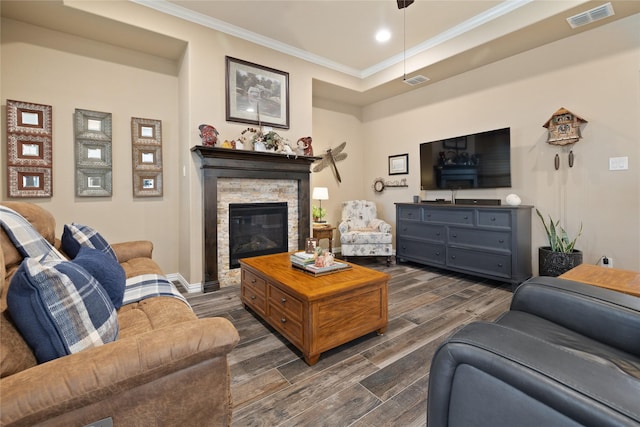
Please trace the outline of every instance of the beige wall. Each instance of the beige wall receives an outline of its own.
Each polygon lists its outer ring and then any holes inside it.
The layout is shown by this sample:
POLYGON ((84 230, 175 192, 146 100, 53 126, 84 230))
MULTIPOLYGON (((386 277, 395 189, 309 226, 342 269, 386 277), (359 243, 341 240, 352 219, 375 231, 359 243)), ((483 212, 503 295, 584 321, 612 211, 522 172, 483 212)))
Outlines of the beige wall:
MULTIPOLYGON (((585 250, 585 262, 594 262, 604 253, 614 258, 617 267, 640 270, 640 195, 638 165, 640 40, 636 29, 640 20, 638 15, 571 38, 362 109, 333 103, 312 92, 312 79, 351 84, 353 79, 271 50, 126 2, 77 2, 90 12, 186 41, 183 57, 170 61, 3 19, 0 87, 3 109, 7 99, 25 100, 54 106, 54 198, 36 200, 52 210, 61 223, 68 221, 86 222, 96 226, 112 241, 142 238, 155 241, 157 261, 167 273, 180 272, 191 284, 202 280, 202 190, 199 160, 189 149, 200 142, 197 126, 205 122, 217 127, 223 139, 235 139, 246 126, 224 121, 224 59, 227 55, 290 72, 291 130, 280 132, 291 141, 312 134, 317 154, 346 140, 349 157, 338 165, 344 182, 338 184, 328 169, 312 176, 312 186, 329 186, 329 221, 338 223, 341 200, 366 197, 377 201, 383 217, 394 223, 394 203, 418 194, 418 148, 419 142, 506 126, 512 127, 514 186, 512 190, 459 192, 458 197, 503 197, 510 192, 518 193, 525 202, 562 219, 573 232, 582 220, 585 230, 578 247, 585 250), (114 196, 104 199, 74 197, 73 170, 72 114, 75 107, 114 113, 114 196), (165 196, 158 199, 134 199, 131 195, 131 171, 129 121, 131 116, 162 119, 164 138, 165 196), (585 138, 575 145, 576 166, 569 171, 564 153, 562 168, 556 172, 551 166, 557 149, 546 144, 543 123, 561 105, 590 121, 583 129, 585 138), (387 178, 388 155, 409 153, 409 189, 388 189, 378 196, 370 187, 376 177, 387 178), (623 172, 607 171, 607 159, 614 156, 629 156, 630 170, 623 172)), ((541 227, 534 221, 534 248, 543 244, 541 227)), ((3 148, 0 156, 3 179, 6 171, 3 148)), ((7 197, 4 182, 1 195, 7 197)), ((428 194, 430 198, 449 195, 428 194)), ((7 140, 2 130, 3 147, 7 140)))
MULTIPOLYGON (((419 193, 419 143, 509 126, 512 134, 512 188, 495 190, 463 190, 456 192, 459 198, 503 198, 511 192, 518 194, 525 204, 532 205, 560 220, 571 234, 575 234, 582 223, 585 229, 576 247, 584 251, 584 263, 595 263, 603 255, 613 257, 615 267, 640 270, 640 176, 639 171, 640 95, 640 14, 632 17, 514 57, 364 108, 362 114, 363 144, 361 148, 366 154, 362 167, 358 169, 363 181, 361 196, 375 200, 385 219, 395 225, 394 201, 409 201, 419 193), (583 128, 584 138, 572 147, 561 149, 546 143, 546 131, 542 126, 559 107, 564 107, 590 121, 583 128), (377 176, 396 180, 387 174, 388 155, 409 153, 409 188, 390 188, 377 195, 370 185, 377 176), (630 168, 626 171, 608 171, 608 158, 628 155, 630 168), (576 165, 569 170, 567 158, 569 149, 574 149, 576 165), (556 172, 552 162, 556 152, 561 154, 561 168, 556 172)), ((317 107, 314 111, 314 129, 330 129, 334 121, 345 123, 342 114, 317 107)), ((532 234, 534 249, 545 244, 544 230, 534 215, 532 234)), ((428 199, 451 198, 450 192, 427 192, 428 199)), ((537 271, 537 248, 534 259, 534 271, 537 271)))
POLYGON ((53 106, 53 197, 27 200, 41 204, 55 215, 57 222, 57 237, 61 235, 63 224, 75 222, 94 226, 110 242, 144 239, 154 241, 154 256, 165 272, 178 272, 176 253, 178 242, 178 184, 176 180, 179 165, 173 160, 178 156, 178 85, 173 62, 25 24, 3 18, 2 23, 1 80, 2 114, 1 187, 2 200, 6 199, 6 135, 4 129, 6 122, 6 100, 11 99, 49 105, 53 106), (112 113, 113 192, 111 197, 75 197, 73 115, 76 108, 112 113), (164 197, 132 198, 131 121, 132 116, 162 120, 164 167, 164 197))

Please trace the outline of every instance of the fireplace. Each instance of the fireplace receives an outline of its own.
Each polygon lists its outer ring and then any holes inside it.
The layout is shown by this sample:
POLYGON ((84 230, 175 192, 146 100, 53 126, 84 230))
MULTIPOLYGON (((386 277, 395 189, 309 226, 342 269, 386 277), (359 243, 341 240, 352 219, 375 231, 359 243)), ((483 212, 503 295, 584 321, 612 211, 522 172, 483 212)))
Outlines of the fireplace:
POLYGON ((288 251, 288 221, 287 217, 288 207, 286 202, 277 202, 273 203, 255 203, 229 204, 229 269, 240 267, 239 259, 288 251))
MULTIPOLYGON (((292 223, 288 224, 288 234, 294 233, 292 250, 304 248, 306 238, 310 235, 311 227, 310 191, 310 164, 321 158, 306 156, 289 156, 275 153, 234 150, 214 147, 194 146, 191 150, 202 158, 203 184, 203 227, 204 231, 203 242, 203 291, 208 292, 220 289, 220 275, 222 271, 218 263, 226 255, 219 251, 220 246, 228 244, 229 240, 222 232, 218 230, 218 226, 229 218, 228 211, 218 216, 225 207, 223 202, 219 207, 219 199, 225 196, 218 191, 225 180, 233 182, 248 180, 274 180, 292 182, 296 192, 290 199, 289 213, 288 218, 292 223)), ((227 203, 240 203, 247 200, 256 201, 256 198, 245 198, 241 200, 234 200, 227 203)), ((281 202, 286 201, 276 197, 269 200, 260 200, 264 202, 281 202)), ((230 261, 225 261, 221 266, 228 266, 230 261)), ((231 269, 235 272, 240 269, 231 269)))

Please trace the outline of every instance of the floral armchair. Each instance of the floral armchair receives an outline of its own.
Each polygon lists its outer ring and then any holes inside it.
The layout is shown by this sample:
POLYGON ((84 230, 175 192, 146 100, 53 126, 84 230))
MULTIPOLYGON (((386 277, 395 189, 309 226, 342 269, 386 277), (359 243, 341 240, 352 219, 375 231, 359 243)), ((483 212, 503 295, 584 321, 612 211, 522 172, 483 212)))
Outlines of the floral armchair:
POLYGON ((387 265, 390 265, 392 253, 392 242, 391 225, 381 219, 377 218, 377 210, 374 202, 363 200, 343 201, 342 220, 338 227, 341 235, 340 237, 342 254, 345 260, 350 256, 385 256, 387 265))

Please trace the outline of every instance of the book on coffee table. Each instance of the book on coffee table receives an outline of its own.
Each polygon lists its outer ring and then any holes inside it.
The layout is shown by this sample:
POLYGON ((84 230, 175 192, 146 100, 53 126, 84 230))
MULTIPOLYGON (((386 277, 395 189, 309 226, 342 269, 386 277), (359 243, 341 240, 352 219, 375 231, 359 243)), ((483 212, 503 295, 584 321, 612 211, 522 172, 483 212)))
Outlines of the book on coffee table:
POLYGON ((307 265, 299 264, 292 262, 292 266, 312 275, 317 276, 325 275, 326 274, 330 274, 349 269, 352 267, 348 264, 340 262, 335 262, 332 265, 323 267, 317 267, 312 264, 307 265))

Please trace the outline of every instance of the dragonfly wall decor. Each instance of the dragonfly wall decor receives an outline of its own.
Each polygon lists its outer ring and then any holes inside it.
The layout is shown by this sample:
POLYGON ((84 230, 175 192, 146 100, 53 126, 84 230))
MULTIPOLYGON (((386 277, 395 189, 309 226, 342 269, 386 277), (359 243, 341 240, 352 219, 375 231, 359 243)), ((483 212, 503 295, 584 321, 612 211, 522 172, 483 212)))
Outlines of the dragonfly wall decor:
POLYGON ((313 172, 318 172, 322 170, 328 166, 331 166, 333 170, 338 181, 341 183, 341 177, 338 170, 337 166, 337 162, 343 160, 347 158, 347 153, 343 151, 346 145, 346 141, 336 147, 327 149, 325 153, 321 157, 321 159, 317 162, 313 168, 313 172))

